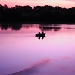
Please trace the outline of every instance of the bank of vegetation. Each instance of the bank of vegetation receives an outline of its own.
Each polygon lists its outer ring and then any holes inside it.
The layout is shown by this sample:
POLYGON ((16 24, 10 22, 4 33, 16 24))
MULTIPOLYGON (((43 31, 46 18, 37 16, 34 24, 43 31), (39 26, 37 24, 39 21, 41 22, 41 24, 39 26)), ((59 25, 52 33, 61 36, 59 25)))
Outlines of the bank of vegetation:
POLYGON ((15 7, 11 7, 11 8, 6 5, 2 6, 0 3, 0 19, 1 23, 3 21, 9 21, 7 22, 13 21, 11 22, 15 21, 19 22, 17 21, 22 22, 31 22, 35 23, 33 22, 38 23, 42 23, 40 22, 45 23, 47 22, 52 23, 75 23, 75 7, 69 8, 64 8, 57 6, 55 7, 46 5, 44 6, 34 6, 33 8, 29 6, 30 5, 24 6, 16 5, 15 7))

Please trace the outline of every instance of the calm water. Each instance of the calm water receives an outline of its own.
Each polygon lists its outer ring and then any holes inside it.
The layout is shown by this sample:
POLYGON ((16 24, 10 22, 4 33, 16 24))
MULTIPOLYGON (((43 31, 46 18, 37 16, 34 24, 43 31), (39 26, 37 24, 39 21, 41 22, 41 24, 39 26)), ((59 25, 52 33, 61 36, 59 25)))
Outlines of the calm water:
POLYGON ((8 26, 4 26, 4 24, 0 24, 0 75, 32 75, 75 75, 75 25, 68 24, 70 25, 64 24, 59 24, 61 25, 55 24, 44 25, 42 24, 25 24, 12 26, 8 24, 8 26), (47 34, 45 36, 42 40, 42 38, 38 39, 38 37, 35 37, 35 34, 42 31, 45 31, 43 32, 47 34))

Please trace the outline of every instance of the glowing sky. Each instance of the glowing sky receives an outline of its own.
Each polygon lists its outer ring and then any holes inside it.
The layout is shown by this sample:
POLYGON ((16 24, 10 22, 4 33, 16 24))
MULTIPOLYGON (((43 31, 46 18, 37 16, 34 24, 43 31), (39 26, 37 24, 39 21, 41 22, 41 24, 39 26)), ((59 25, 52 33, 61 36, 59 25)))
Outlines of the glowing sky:
POLYGON ((55 6, 68 7, 66 8, 70 7, 74 7, 75 5, 75 0, 0 0, 0 4, 4 5, 5 4, 6 4, 11 7, 11 6, 20 5, 29 5, 31 6, 42 5, 40 6, 45 5, 50 5, 55 6))

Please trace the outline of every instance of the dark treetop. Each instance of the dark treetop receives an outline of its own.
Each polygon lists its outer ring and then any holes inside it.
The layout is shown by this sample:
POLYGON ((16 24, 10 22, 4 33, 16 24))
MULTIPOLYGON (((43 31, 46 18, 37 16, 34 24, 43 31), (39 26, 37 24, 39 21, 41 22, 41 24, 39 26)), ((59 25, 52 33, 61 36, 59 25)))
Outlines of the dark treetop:
POLYGON ((63 8, 58 6, 54 7, 46 5, 44 6, 36 6, 33 8, 28 5, 26 6, 21 6, 17 5, 14 7, 9 8, 7 5, 2 6, 0 3, 0 22, 4 21, 9 22, 17 21, 18 23, 18 21, 21 22, 31 22, 35 23, 33 22, 38 23, 42 23, 40 22, 44 23, 48 23, 46 22, 53 23, 75 23, 75 7, 70 8, 66 9, 68 8, 63 8))

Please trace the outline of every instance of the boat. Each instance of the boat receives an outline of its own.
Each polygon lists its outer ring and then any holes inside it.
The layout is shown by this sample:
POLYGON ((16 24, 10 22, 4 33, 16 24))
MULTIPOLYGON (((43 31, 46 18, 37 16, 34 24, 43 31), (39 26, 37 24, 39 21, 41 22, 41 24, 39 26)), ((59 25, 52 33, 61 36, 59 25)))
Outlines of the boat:
POLYGON ((45 33, 44 32, 40 33, 40 32, 35 35, 37 37, 45 37, 45 33))

